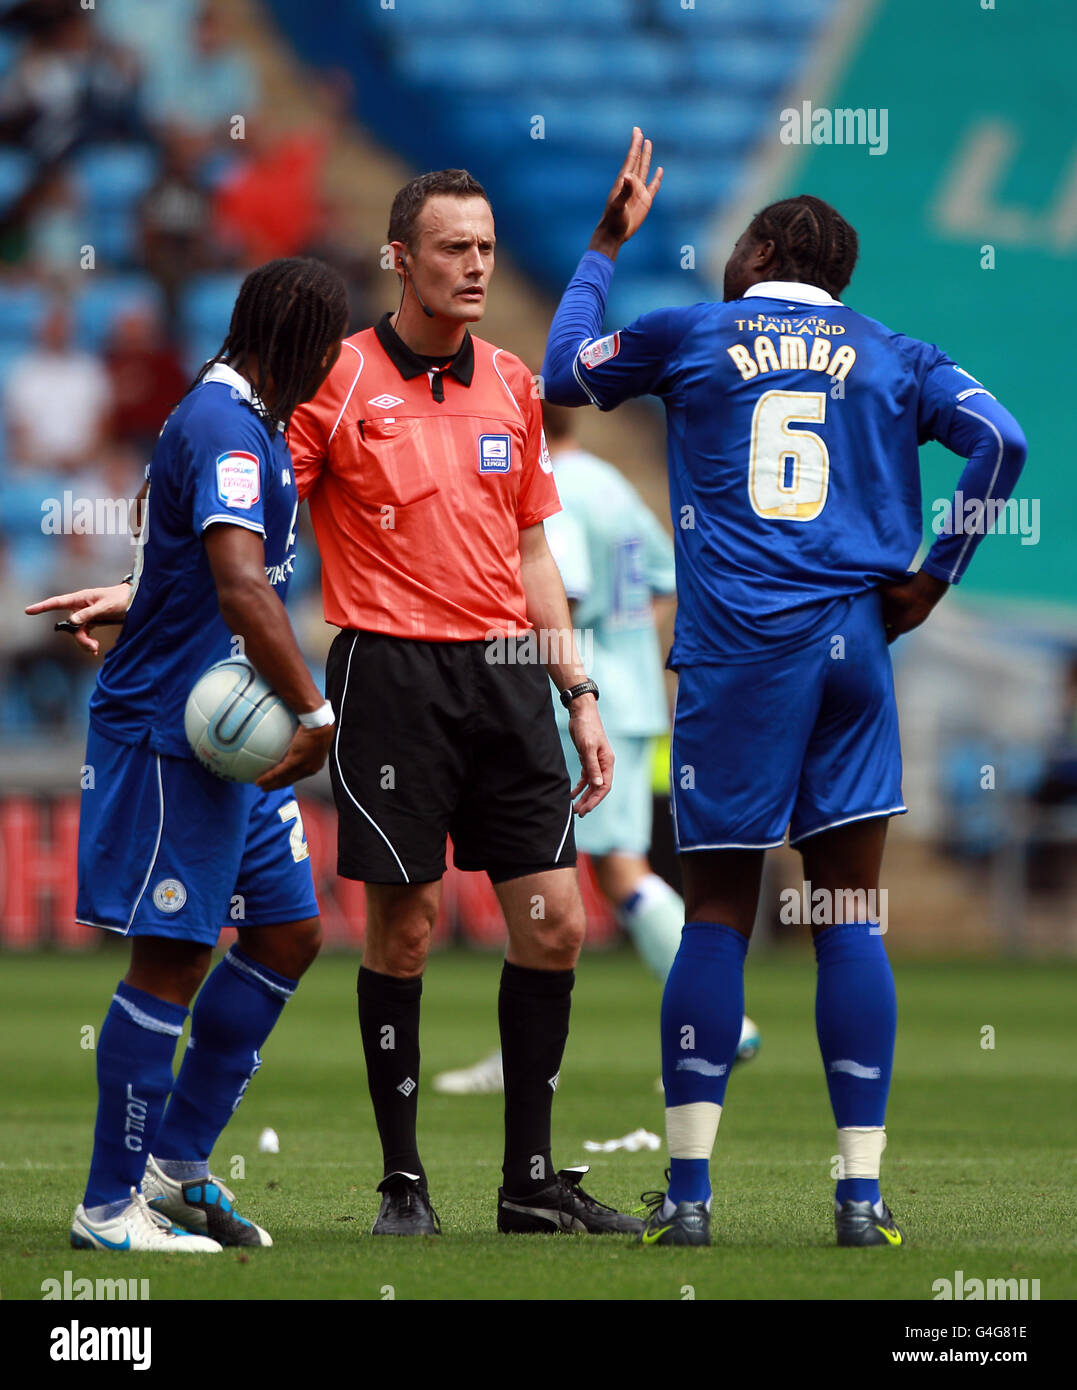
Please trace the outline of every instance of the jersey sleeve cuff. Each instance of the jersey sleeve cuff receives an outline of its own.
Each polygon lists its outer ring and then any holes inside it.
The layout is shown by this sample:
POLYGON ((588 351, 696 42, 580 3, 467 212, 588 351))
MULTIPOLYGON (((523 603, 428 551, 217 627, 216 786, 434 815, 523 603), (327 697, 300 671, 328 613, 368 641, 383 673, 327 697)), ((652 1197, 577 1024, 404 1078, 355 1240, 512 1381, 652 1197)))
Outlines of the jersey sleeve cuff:
POLYGON ((229 524, 253 531, 265 538, 266 534, 263 526, 258 522, 251 520, 244 520, 232 513, 225 513, 221 514, 213 514, 204 519, 200 528, 203 532, 209 525, 219 523, 229 524))
POLYGON ((534 512, 517 515, 517 521, 518 529, 522 531, 531 527, 564 510, 560 502, 555 502, 534 512))

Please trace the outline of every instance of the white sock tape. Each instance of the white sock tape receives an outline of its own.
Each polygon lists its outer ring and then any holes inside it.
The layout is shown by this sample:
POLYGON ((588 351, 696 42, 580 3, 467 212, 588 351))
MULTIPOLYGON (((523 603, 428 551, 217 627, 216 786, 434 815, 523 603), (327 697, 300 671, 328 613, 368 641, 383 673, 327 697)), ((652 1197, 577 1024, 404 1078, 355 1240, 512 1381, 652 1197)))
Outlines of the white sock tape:
POLYGON ((722 1110, 722 1105, 706 1102, 698 1102, 666 1108, 666 1131, 670 1157, 680 1159, 711 1159, 722 1110))
POLYGON ((876 1179, 880 1176, 881 1157, 886 1145, 886 1135, 884 1127, 852 1127, 837 1129, 840 1164, 839 1177, 876 1179))

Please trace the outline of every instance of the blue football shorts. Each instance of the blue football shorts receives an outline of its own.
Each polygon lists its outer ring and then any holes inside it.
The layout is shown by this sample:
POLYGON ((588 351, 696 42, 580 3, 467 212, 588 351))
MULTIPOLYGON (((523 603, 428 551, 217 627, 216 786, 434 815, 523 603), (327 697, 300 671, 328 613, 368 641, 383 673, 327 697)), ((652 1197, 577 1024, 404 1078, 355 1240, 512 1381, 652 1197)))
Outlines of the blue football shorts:
POLYGON ((672 738, 671 788, 676 846, 680 853, 725 848, 773 848, 783 843, 788 828, 791 843, 856 820, 905 813, 901 792, 901 752, 892 668, 882 620, 880 595, 874 589, 836 607, 832 618, 796 651, 747 663, 682 667, 680 672, 672 738))
POLYGON ((78 846, 77 921, 131 936, 160 936, 214 946, 222 927, 261 926, 301 920, 319 915, 300 811, 291 787, 265 794, 256 786, 225 782, 191 759, 158 754, 147 747, 121 744, 90 727, 85 761, 93 780, 82 792, 78 846))
MULTIPOLYGON (((652 788, 652 758, 654 739, 650 736, 625 735, 606 731, 615 761, 612 787, 597 807, 582 818, 575 817, 576 849, 592 856, 618 852, 646 856, 650 849, 653 811, 652 788)), ((579 755, 566 730, 559 729, 571 785, 575 786, 581 776, 579 755)))

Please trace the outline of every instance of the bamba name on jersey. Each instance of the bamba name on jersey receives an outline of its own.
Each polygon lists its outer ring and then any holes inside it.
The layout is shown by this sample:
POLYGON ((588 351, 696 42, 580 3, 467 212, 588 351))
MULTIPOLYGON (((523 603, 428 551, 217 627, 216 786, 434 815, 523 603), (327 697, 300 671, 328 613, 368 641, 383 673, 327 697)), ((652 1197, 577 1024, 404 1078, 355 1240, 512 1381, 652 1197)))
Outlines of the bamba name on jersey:
POLYGON ((810 342, 805 337, 782 333, 778 338, 776 346, 773 339, 764 335, 757 336, 751 346, 739 343, 726 349, 745 381, 764 373, 779 370, 808 370, 828 374, 836 380, 844 381, 856 360, 856 351, 849 345, 843 345, 833 352, 829 338, 824 336, 811 337, 810 342))

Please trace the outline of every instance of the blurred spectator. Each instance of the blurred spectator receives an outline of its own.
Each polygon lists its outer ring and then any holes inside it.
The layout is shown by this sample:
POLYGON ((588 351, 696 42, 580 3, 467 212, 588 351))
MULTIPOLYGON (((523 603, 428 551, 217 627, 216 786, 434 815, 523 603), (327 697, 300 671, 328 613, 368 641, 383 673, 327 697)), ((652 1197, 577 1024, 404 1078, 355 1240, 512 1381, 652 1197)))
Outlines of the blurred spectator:
POLYGON ((1047 763, 1041 780, 1030 798, 1039 812, 1030 847, 1029 878, 1031 890, 1044 893, 1057 893, 1065 888, 1074 871, 1074 841, 1077 837, 1077 652, 1070 656, 1063 686, 1059 724, 1049 749, 1047 763))
POLYGON ((115 322, 103 356, 110 380, 112 401, 110 433, 119 442, 130 445, 141 454, 149 456, 165 418, 184 393, 189 383, 176 350, 165 337, 158 315, 151 305, 141 305, 123 312, 115 322))
POLYGON ((189 38, 183 47, 168 54, 164 63, 157 67, 145 91, 146 112, 150 121, 157 125, 183 124, 203 147, 231 142, 231 117, 238 115, 249 119, 260 103, 260 92, 254 65, 233 39, 217 5, 203 3, 190 28, 189 38))
POLYGON ((54 166, 46 172, 24 200, 23 211, 24 231, 22 249, 27 270, 58 287, 70 287, 80 272, 80 250, 86 239, 88 230, 81 196, 77 183, 63 166, 54 166))
POLYGON ((166 300, 169 332, 174 336, 181 330, 180 300, 183 288, 191 275, 210 266, 214 259, 210 249, 211 200, 198 178, 198 142, 182 127, 170 127, 162 131, 163 157, 160 175, 143 197, 139 209, 142 260, 147 270, 160 284, 166 300))
POLYGON ((320 235, 323 217, 322 178, 329 145, 323 133, 315 131, 280 133, 271 129, 264 115, 247 124, 247 137, 239 165, 221 182, 215 201, 217 232, 223 242, 235 249, 243 265, 253 266, 274 258, 299 255, 320 235))
POLYGON ((14 464, 29 469, 59 469, 70 472, 96 457, 100 446, 110 404, 109 380, 102 363, 94 356, 72 346, 72 319, 66 306, 57 301, 46 314, 40 326, 38 345, 14 360, 4 387, 4 416, 8 431, 8 458, 14 464))
POLYGON ((138 104, 139 71, 133 55, 102 40, 91 21, 90 12, 67 4, 57 11, 55 6, 38 7, 36 12, 23 5, 31 33, 13 68, 0 85, 0 139, 19 144, 46 164, 58 160, 82 142, 138 136, 142 128, 138 104))
POLYGON ((335 201, 327 206, 326 223, 323 234, 304 248, 304 254, 323 260, 339 271, 346 282, 349 306, 349 335, 371 326, 380 314, 375 288, 376 276, 379 271, 378 248, 365 244, 359 235, 353 230, 350 205, 335 201))

